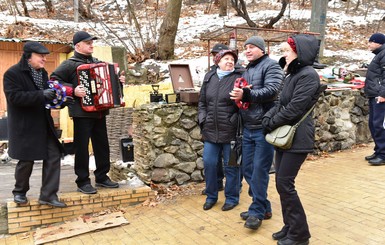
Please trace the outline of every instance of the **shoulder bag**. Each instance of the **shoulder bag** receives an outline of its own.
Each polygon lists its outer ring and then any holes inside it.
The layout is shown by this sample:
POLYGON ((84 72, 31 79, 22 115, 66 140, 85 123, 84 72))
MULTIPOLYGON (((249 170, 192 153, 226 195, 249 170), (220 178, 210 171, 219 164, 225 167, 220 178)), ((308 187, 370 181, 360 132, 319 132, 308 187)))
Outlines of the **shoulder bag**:
POLYGON ((301 120, 294 125, 284 125, 277 128, 272 131, 265 136, 265 140, 272 145, 282 149, 290 149, 292 145, 292 143, 296 130, 300 124, 311 112, 315 107, 315 105, 313 105, 311 109, 301 118, 301 120))

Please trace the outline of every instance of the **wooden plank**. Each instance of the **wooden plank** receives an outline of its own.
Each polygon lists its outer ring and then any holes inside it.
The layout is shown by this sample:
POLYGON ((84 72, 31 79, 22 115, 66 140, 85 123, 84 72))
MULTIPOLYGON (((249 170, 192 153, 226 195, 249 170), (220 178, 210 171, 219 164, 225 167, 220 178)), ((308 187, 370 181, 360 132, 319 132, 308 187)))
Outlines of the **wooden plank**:
POLYGON ((35 232, 34 237, 35 244, 42 244, 55 241, 62 239, 67 238, 97 230, 99 230, 122 225, 129 223, 125 218, 122 212, 121 211, 117 212, 109 213, 104 213, 100 215, 94 217, 90 216, 80 216, 75 220, 67 222, 61 225, 53 226, 48 227, 39 229, 35 232))

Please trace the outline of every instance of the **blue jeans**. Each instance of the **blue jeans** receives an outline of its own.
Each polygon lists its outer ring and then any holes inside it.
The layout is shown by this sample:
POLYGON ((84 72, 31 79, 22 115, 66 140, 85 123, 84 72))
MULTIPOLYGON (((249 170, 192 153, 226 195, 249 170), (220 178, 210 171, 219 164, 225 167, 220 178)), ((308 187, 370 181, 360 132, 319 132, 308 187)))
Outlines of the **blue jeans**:
POLYGON ((253 216, 263 220, 264 216, 266 212, 271 212, 271 206, 270 202, 267 198, 267 191, 269 180, 269 172, 273 160, 274 150, 273 146, 266 142, 262 129, 250 129, 244 128, 243 132, 242 155, 242 167, 243 175, 250 187, 252 198, 252 202, 248 209, 249 216, 253 216))
POLYGON ((225 191, 224 189, 226 199, 225 203, 230 204, 239 204, 239 185, 240 171, 239 167, 228 166, 228 163, 230 155, 230 143, 214 143, 206 141, 205 140, 204 145, 203 157, 206 188, 206 196, 207 194, 206 203, 216 203, 218 199, 217 165, 221 155, 221 151, 223 155, 224 170, 226 178, 225 187, 225 191))

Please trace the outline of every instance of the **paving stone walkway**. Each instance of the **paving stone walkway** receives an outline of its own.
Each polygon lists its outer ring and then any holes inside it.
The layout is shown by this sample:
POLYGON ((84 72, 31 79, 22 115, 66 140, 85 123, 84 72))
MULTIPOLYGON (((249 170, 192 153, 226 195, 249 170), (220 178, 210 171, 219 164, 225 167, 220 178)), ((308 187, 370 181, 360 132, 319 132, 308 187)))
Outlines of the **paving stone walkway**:
MULTIPOLYGON (((307 160, 303 166, 296 181, 297 189, 306 211, 312 236, 310 243, 316 245, 332 244, 375 245, 385 244, 385 166, 369 166, 363 157, 372 153, 372 145, 330 154, 326 157, 315 160, 307 160)), ((246 189, 242 192, 240 204, 232 210, 226 212, 220 211, 224 201, 223 192, 220 193, 220 198, 217 204, 209 211, 204 211, 202 207, 206 196, 198 195, 179 196, 152 207, 139 205, 125 209, 125 216, 131 224, 90 233, 58 241, 50 244, 109 244, 113 245, 118 244, 260 244, 266 245, 275 244, 270 235, 282 227, 282 219, 278 195, 276 191, 273 175, 271 179, 269 187, 269 197, 272 203, 273 213, 273 218, 265 221, 257 231, 250 230, 244 227, 244 221, 240 219, 239 213, 246 210, 250 202, 246 189)), ((0 245, 22 244, 33 244, 33 233, 27 233, 7 237, 0 240, 0 245)), ((248 186, 245 182, 244 188, 248 186)))

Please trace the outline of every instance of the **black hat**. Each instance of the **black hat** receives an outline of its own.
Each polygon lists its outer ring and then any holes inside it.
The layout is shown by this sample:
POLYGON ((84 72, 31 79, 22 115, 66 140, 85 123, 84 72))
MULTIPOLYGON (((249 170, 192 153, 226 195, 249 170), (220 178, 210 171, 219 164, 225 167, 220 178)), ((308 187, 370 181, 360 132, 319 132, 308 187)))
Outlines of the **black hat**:
POLYGON ((95 40, 99 38, 92 36, 88 33, 84 31, 79 31, 75 33, 73 37, 73 45, 75 45, 80 42, 83 41, 95 40))
POLYGON ((211 53, 218 53, 222 50, 229 50, 229 49, 226 45, 218 43, 219 44, 214 45, 213 50, 212 48, 211 53))
POLYGON ((385 42, 385 35, 381 33, 375 33, 369 38, 369 42, 372 42, 380 44, 384 44, 385 42))
POLYGON ((35 41, 29 41, 24 44, 23 51, 26 53, 33 53, 44 54, 48 54, 50 53, 48 49, 40 43, 35 41))

